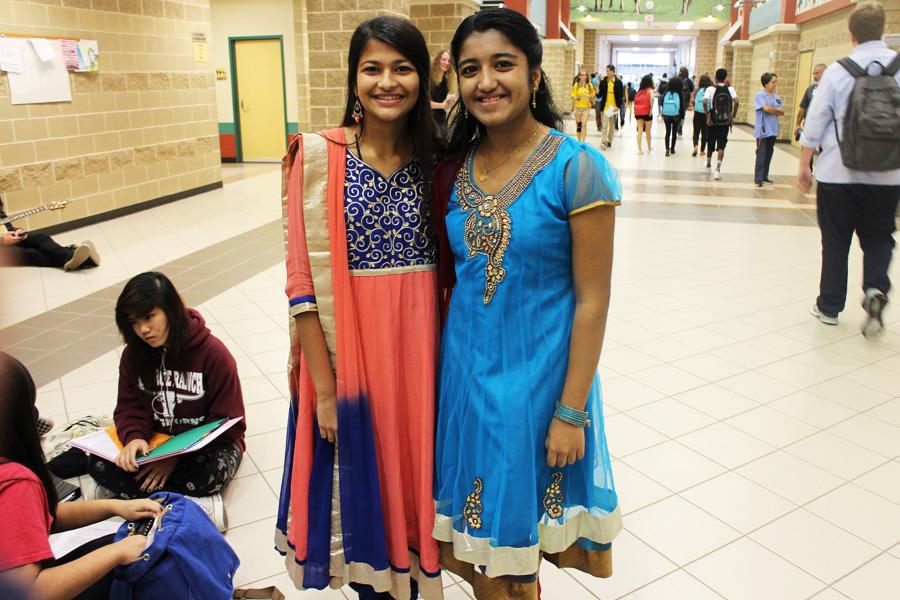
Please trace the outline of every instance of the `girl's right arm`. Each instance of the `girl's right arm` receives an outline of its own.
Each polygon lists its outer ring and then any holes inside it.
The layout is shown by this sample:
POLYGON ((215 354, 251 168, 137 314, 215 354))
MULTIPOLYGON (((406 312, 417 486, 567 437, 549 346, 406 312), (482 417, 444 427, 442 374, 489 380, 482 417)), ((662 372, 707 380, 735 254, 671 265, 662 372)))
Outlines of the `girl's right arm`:
MULTIPOLYGON (((317 311, 302 312, 295 317, 295 347, 292 356, 299 357, 301 348, 305 358, 316 393, 316 411, 320 436, 332 443, 336 442, 337 429, 336 381, 324 335, 317 311)), ((299 364, 293 366, 299 369, 299 364)))
POLYGON ((11 569, 0 575, 14 585, 26 591, 30 600, 70 600, 85 590, 117 566, 130 564, 140 559, 147 539, 140 535, 133 535, 122 540, 100 548, 74 561, 51 568, 41 569, 40 563, 32 563, 11 569))

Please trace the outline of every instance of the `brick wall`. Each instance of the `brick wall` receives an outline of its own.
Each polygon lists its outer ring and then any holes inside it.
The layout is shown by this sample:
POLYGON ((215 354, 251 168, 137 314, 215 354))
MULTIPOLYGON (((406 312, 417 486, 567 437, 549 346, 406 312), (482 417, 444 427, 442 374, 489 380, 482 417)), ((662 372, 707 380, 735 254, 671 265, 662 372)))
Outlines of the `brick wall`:
POLYGON ((593 29, 584 29, 583 64, 589 74, 600 71, 598 56, 598 31, 593 29))
POLYGON ((559 108, 564 112, 570 112, 572 108, 571 89, 575 66, 575 45, 565 40, 557 40, 543 39, 543 62, 542 66, 548 80, 553 98, 559 108))
POLYGON ((716 62, 718 35, 718 31, 702 30, 699 34, 697 41, 696 62, 694 71, 697 75, 699 81, 699 76, 705 73, 709 74, 711 78, 714 78, 714 73, 717 67, 716 62))
POLYGON ((735 121, 744 123, 748 122, 748 107, 752 107, 752 98, 757 88, 751 86, 751 73, 753 53, 753 47, 749 41, 732 42, 733 58, 732 68, 729 72, 729 78, 740 100, 739 108, 735 117, 735 121))
POLYGON ((364 21, 379 15, 390 14, 409 17, 409 0, 306 0, 307 36, 297 35, 299 41, 305 37, 308 41, 309 130, 316 130, 339 125, 346 104, 347 58, 350 39, 357 26, 364 21))
POLYGON ((445 49, 449 50, 452 37, 460 22, 466 17, 475 13, 480 8, 480 3, 475 0, 457 0, 453 1, 431 0, 410 0, 409 14, 410 18, 423 33, 428 44, 430 56, 434 57, 440 49, 445 49))
POLYGON ((192 32, 211 34, 208 0, 171 1, 151 0, 44 0, 40 3, 4 0, 0 4, 0 31, 98 40, 100 73, 69 73, 73 101, 46 104, 12 105, 6 75, 0 75, 0 188, 10 213, 52 201, 71 200, 66 210, 41 213, 16 223, 24 228, 35 229, 98 214, 221 181, 214 81, 211 63, 193 61, 192 32))

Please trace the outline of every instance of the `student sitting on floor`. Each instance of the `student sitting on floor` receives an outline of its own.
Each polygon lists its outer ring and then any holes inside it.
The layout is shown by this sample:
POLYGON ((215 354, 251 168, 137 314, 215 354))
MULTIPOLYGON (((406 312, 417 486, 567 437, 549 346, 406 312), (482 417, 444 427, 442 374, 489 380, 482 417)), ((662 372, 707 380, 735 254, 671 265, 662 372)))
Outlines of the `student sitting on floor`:
POLYGON ((240 463, 244 449, 244 420, 239 421, 204 449, 139 466, 136 459, 149 451, 149 441, 155 432, 175 435, 212 421, 244 416, 244 405, 235 360, 222 342, 211 334, 197 310, 187 308, 170 280, 158 271, 136 275, 127 283, 118 299, 115 311, 117 325, 126 344, 120 360, 117 404, 114 419, 118 436, 124 447, 115 463, 94 456, 89 459, 88 472, 104 490, 98 494, 122 498, 144 497, 160 489, 188 495, 204 508, 221 530, 226 528, 220 492, 233 477, 240 463))
POLYGON ((120 500, 85 501, 58 503, 55 488, 45 462, 36 425, 37 412, 35 408, 36 387, 28 371, 16 358, 0 352, 0 445, 0 577, 0 581, 23 590, 27 597, 90 600, 109 598, 113 568, 140 560, 146 541, 145 536, 135 535, 114 543, 111 535, 89 542, 58 559, 54 558, 49 541, 49 534, 70 530, 118 516, 131 520, 153 517, 160 513, 160 504, 146 499, 128 501, 120 500))
MULTIPOLYGON (((78 245, 62 246, 46 234, 29 232, 13 227, 12 223, 5 223, 6 231, 0 231, 0 244, 7 255, 3 262, 16 266, 29 266, 59 268, 69 271, 99 266, 100 262, 99 254, 91 241, 87 240, 78 245)), ((6 219, 2 200, 0 200, 0 219, 6 219)))

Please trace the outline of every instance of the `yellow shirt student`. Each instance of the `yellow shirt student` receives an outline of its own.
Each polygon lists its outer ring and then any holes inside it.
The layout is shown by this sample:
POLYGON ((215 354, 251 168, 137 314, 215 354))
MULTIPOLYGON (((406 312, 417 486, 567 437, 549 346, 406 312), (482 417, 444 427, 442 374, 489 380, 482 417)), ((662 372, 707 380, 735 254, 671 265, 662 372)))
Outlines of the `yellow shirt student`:
POLYGON ((588 109, 592 108, 593 98, 596 94, 595 90, 592 84, 589 82, 585 85, 581 85, 577 81, 573 86, 571 96, 575 101, 574 106, 575 109, 588 109))
POLYGON ((612 108, 617 108, 615 101, 615 96, 614 94, 616 78, 612 77, 608 79, 607 90, 606 103, 605 101, 604 112, 612 108))

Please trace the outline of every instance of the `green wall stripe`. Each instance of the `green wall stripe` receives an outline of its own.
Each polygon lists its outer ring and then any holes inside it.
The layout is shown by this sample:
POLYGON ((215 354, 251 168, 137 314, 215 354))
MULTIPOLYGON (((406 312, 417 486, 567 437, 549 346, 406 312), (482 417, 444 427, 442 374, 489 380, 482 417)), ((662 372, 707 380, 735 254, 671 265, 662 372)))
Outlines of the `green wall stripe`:
POLYGON ((218 130, 220 135, 232 134, 231 135, 235 134, 235 127, 234 123, 218 123, 218 130))

